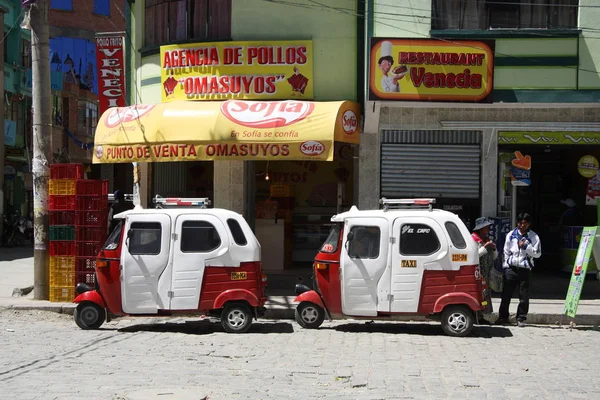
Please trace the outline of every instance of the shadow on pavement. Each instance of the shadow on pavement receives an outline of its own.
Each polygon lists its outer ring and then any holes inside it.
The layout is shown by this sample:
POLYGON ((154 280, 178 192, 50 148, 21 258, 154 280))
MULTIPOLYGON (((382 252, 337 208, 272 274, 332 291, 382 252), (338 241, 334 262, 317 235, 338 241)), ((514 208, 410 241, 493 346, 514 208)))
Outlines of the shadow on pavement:
POLYGON ((6 261, 10 262, 11 261, 22 259, 31 258, 34 256, 34 250, 32 245, 26 245, 28 246, 14 247, 0 247, 0 262, 6 261))
MULTIPOLYGON (((197 335, 207 335, 215 333, 225 333, 220 323, 207 320, 201 321, 171 322, 164 323, 148 324, 139 324, 117 329, 118 332, 130 333, 145 332, 176 333, 181 333, 197 335)), ((272 323, 254 322, 251 326, 247 334, 284 333, 294 333, 292 323, 280 322, 272 323)))
MULTIPOLYGON (((347 324, 339 325, 333 328, 328 328, 338 331, 356 333, 376 333, 399 334, 412 335, 435 336, 447 336, 443 331, 440 324, 420 323, 387 323, 383 324, 375 323, 349 323, 347 324)), ((475 337, 490 338, 497 337, 513 337, 512 332, 508 328, 500 326, 475 326, 468 337, 475 337)))

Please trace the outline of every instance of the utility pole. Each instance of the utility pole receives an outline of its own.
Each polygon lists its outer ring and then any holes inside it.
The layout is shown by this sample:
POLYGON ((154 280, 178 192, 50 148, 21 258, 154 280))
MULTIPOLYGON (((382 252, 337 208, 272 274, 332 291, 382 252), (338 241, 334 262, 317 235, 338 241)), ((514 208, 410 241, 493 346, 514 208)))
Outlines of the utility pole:
MULTIPOLYGON (((1 247, 4 239, 3 234, 4 229, 3 224, 4 204, 4 194, 3 190, 4 180, 5 147, 4 136, 4 111, 3 113, 5 103, 4 90, 4 79, 0 79, 0 125, 3 131, 0 135, 0 245, 1 247)), ((8 10, 0 5, 0 26, 4 27, 4 17, 8 10)), ((4 46, 3 43, 0 47, 0 60, 5 60, 4 59, 4 46)), ((0 67, 0 76, 4 77, 4 62, 2 61, 0 67)), ((3 41, 7 40, 7 36, 3 31, 1 37, 3 41)))
POLYGON ((32 61, 32 98, 33 153, 32 166, 34 197, 34 298, 38 300, 48 300, 49 296, 48 247, 49 243, 48 195, 49 175, 49 163, 51 128, 51 83, 49 49, 49 29, 48 8, 49 0, 27 1, 30 17, 32 61))

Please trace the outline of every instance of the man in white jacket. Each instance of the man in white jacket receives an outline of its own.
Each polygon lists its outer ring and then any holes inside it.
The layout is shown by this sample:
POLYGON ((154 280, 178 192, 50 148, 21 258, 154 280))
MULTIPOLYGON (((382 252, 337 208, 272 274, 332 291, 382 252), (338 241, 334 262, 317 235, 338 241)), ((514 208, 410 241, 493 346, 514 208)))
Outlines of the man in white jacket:
POLYGON ((504 280, 501 304, 499 310, 499 316, 498 323, 508 323, 509 317, 509 307, 512 296, 517 286, 519 287, 519 304, 516 315, 518 326, 523 327, 527 318, 529 307, 529 292, 532 273, 532 269, 534 265, 534 259, 541 257, 541 243, 538 235, 530 229, 531 217, 528 213, 520 213, 517 218, 517 227, 512 231, 507 234, 504 247, 504 258, 503 262, 504 276, 504 280))

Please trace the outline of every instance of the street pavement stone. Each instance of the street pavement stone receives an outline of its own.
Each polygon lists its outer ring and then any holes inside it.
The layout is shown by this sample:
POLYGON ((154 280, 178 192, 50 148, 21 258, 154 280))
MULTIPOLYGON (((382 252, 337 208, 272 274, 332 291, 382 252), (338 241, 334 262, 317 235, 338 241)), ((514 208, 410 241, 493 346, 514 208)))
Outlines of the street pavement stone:
POLYGON ((324 323, 320 330, 307 330, 290 321, 264 320, 256 322, 247 334, 225 334, 219 323, 207 320, 180 318, 123 318, 107 323, 98 331, 80 331, 69 315, 32 310, 7 310, 0 310, 0 399, 110 399, 114 400, 155 399, 298 399, 527 399, 600 398, 600 388, 593 378, 600 369, 600 359, 597 350, 600 346, 600 332, 590 327, 575 328, 531 325, 525 328, 509 327, 476 327, 470 337, 454 338, 444 335, 438 323, 369 323, 349 320, 324 323))

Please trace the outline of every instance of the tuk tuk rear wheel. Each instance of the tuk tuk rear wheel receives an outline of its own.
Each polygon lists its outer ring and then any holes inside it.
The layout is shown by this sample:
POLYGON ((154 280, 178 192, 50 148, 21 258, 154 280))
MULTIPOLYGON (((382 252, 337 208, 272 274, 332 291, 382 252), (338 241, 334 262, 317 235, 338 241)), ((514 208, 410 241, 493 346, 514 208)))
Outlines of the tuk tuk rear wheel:
POLYGON ((252 313, 248 305, 244 303, 228 303, 223 309, 221 315, 221 324, 225 331, 231 333, 243 333, 248 331, 252 323, 252 313))
POLYGON ((88 301, 88 302, 79 303, 74 312, 74 319, 76 323, 81 329, 88 330, 93 329, 91 330, 97 329, 104 323, 106 318, 106 314, 105 310, 96 304, 88 301))
POLYGON ((325 313, 323 308, 313 303, 309 302, 301 302, 297 307, 295 311, 295 318, 298 324, 304 328, 309 329, 318 329, 323 322, 325 317, 325 313))
POLYGON ((450 336, 461 337, 467 336, 471 331, 473 327, 473 313, 468 307, 461 305, 449 305, 443 311, 441 317, 442 330, 450 336))

